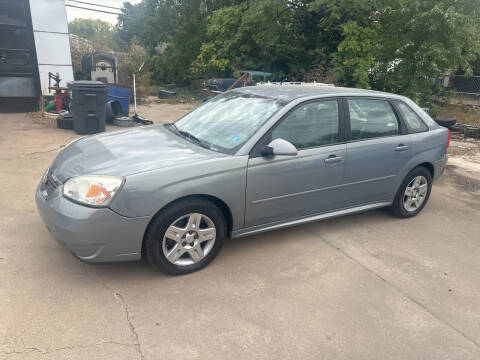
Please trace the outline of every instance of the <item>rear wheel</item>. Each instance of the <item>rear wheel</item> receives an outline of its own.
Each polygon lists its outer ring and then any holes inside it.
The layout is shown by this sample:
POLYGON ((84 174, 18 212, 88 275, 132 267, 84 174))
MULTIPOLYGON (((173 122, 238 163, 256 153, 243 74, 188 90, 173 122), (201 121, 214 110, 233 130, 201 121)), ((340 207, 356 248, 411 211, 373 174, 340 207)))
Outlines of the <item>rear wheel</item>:
POLYGON ((203 199, 187 199, 175 203, 163 211, 154 219, 145 239, 145 247, 148 260, 157 269, 173 275, 180 275, 196 271, 208 265, 216 256, 222 247, 226 232, 226 224, 222 213, 213 203, 203 199))
POLYGON ((417 215, 425 206, 430 196, 432 184, 432 177, 428 169, 421 167, 417 167, 406 176, 399 189, 391 208, 392 213, 396 216, 403 218, 409 218, 417 215))

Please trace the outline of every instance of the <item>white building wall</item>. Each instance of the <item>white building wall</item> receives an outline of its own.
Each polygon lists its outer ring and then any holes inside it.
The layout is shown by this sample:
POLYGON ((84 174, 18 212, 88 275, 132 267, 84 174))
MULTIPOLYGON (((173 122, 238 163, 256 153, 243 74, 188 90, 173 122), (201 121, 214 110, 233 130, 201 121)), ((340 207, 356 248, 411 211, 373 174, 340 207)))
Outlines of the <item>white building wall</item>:
POLYGON ((67 82, 74 80, 68 31, 67 15, 65 4, 65 0, 30 0, 30 5, 33 29, 39 70, 40 81, 43 95, 54 94, 48 88, 48 72, 59 73, 61 80, 61 86, 66 86, 67 82))

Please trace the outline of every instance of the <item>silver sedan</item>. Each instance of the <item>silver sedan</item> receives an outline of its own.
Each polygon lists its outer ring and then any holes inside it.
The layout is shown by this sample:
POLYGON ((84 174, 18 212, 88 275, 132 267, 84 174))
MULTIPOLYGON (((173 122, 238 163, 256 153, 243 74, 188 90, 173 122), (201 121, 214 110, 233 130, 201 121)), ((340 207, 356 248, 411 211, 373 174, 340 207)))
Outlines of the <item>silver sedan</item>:
POLYGON ((171 274, 189 273, 208 265, 219 252, 225 238, 242 236, 382 207, 389 207, 394 215, 405 219, 417 215, 426 205, 434 182, 442 173, 447 160, 449 132, 438 125, 410 99, 392 94, 354 89, 319 86, 280 86, 266 85, 236 89, 215 97, 173 123, 132 129, 82 138, 63 149, 45 173, 36 192, 36 200, 40 214, 53 237, 83 261, 94 263, 147 259, 158 269, 171 274))

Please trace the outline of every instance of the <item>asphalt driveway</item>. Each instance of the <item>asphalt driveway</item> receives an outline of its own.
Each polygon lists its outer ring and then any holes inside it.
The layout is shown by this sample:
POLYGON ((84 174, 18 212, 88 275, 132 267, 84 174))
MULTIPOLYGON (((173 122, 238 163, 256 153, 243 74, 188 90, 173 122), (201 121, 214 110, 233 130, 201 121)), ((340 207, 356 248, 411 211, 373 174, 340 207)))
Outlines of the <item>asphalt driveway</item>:
POLYGON ((50 237, 35 209, 34 192, 42 174, 60 148, 76 137, 74 133, 50 127, 24 114, 0 114, 0 359, 376 359, 480 359, 480 169, 448 165, 445 175, 434 188, 429 204, 418 217, 408 220, 399 220, 380 210, 240 239, 227 241, 218 258, 204 270, 184 277, 170 277, 156 272, 145 262, 95 266, 82 264, 50 237))

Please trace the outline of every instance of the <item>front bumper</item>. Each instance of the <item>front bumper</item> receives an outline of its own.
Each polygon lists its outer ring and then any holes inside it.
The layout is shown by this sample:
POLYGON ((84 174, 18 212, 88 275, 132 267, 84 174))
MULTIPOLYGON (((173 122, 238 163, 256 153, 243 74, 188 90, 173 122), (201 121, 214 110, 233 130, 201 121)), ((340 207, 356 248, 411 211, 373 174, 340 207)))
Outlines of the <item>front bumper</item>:
POLYGON ((83 261, 95 263, 137 260, 141 258, 141 250, 144 233, 151 218, 147 217, 130 218, 122 216, 107 208, 95 208, 79 205, 63 197, 60 193, 62 187, 60 186, 45 199, 38 187, 36 193, 36 201, 39 212, 49 231, 55 239, 83 261))

